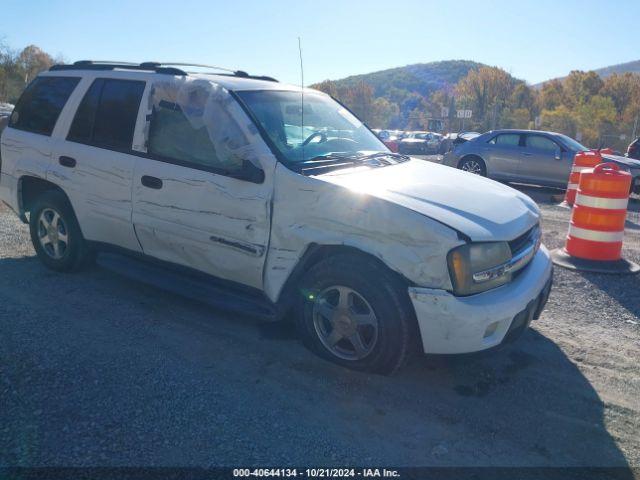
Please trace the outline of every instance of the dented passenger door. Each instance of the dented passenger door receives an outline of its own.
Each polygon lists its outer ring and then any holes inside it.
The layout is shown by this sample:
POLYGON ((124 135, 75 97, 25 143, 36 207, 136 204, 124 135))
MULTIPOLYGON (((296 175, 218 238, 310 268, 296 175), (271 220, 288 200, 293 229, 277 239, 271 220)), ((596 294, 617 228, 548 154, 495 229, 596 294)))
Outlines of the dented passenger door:
POLYGON ((141 110, 136 149, 141 153, 136 163, 133 182, 133 223, 144 253, 159 259, 193 268, 229 280, 262 289, 262 273, 270 232, 271 202, 275 160, 251 125, 249 120, 229 93, 221 87, 207 80, 173 78, 154 82, 143 101, 147 108, 141 110))

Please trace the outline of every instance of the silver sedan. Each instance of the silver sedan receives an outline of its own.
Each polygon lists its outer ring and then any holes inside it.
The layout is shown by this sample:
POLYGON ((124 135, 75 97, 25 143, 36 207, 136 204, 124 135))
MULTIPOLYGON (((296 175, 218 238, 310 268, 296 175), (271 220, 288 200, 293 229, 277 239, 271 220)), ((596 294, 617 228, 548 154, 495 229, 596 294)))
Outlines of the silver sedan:
MULTIPOLYGON (((444 156, 443 164, 499 180, 566 188, 571 170, 575 153, 590 150, 568 136, 554 132, 522 130, 495 130, 483 134, 464 143, 458 145, 444 156)), ((632 173, 636 192, 640 189, 640 161, 616 155, 602 155, 605 160, 615 162, 632 173)))

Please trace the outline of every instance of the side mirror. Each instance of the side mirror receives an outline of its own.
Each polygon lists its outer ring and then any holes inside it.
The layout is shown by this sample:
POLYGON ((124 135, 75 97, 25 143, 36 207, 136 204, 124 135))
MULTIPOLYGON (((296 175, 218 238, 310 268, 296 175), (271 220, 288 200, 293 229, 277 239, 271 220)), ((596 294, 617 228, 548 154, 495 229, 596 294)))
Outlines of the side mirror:
POLYGON ((558 161, 562 159, 562 152, 560 148, 559 147, 555 149, 554 157, 556 161, 557 159, 558 161))
POLYGON ((242 179, 253 183, 260 184, 264 182, 265 176, 264 171, 260 168, 250 161, 245 159, 242 166, 242 179))

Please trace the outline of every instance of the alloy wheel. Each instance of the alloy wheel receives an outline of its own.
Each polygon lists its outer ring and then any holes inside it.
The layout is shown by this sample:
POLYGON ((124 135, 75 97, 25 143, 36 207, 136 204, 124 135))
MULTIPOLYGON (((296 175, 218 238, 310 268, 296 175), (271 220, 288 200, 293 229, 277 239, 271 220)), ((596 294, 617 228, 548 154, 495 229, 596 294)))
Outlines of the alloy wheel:
POLYGON ((53 259, 58 260, 64 257, 69 245, 69 237, 68 230, 64 221, 58 212, 51 208, 44 208, 40 214, 38 221, 37 228, 38 238, 41 245, 46 254, 53 259))
POLYGON ((313 307, 313 321, 316 332, 323 345, 334 355, 344 360, 359 360, 364 358, 372 352, 378 339, 378 320, 372 308, 365 298, 356 291, 348 287, 342 286, 332 286, 325 289, 315 297, 313 307))
POLYGON ((482 171, 482 168, 478 161, 474 160, 466 160, 461 166, 461 170, 469 172, 477 175, 481 175, 482 171))

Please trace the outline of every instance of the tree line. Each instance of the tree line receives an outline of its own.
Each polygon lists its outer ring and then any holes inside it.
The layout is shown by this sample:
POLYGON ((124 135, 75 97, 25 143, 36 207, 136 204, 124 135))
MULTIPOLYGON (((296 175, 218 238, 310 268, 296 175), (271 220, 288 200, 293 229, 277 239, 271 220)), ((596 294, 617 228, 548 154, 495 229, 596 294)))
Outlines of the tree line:
POLYGON ((372 128, 382 128, 416 130, 428 130, 429 119, 443 119, 448 131, 473 130, 481 132, 498 128, 538 129, 555 131, 577 138, 590 147, 611 146, 622 149, 630 142, 632 135, 640 134, 638 119, 640 112, 640 75, 629 73, 609 75, 605 80, 593 71, 572 71, 566 78, 547 81, 539 87, 532 87, 497 67, 481 66, 470 71, 454 85, 447 85, 424 96, 417 92, 403 91, 391 86, 382 96, 375 96, 373 88, 364 81, 348 86, 341 86, 329 79, 312 86, 333 96, 351 109, 372 128), (456 110, 468 110, 473 111, 471 120, 456 118, 456 110))
MULTIPOLYGON (((611 146, 622 149, 628 144, 632 136, 640 134, 640 75, 629 73, 609 75, 604 81, 596 72, 572 71, 566 78, 547 81, 538 88, 530 86, 497 67, 480 66, 472 69, 455 84, 448 84, 425 93, 396 87, 390 83, 386 88, 376 87, 381 94, 376 95, 373 87, 364 81, 344 86, 329 80, 311 86, 331 95, 343 103, 372 128, 416 130, 428 130, 429 119, 443 119, 447 131, 475 130, 481 132, 497 128, 534 128, 555 131, 577 138, 590 147, 611 146), (455 112, 460 109, 473 111, 472 119, 458 119, 455 112)), ((55 58, 35 45, 30 45, 19 51, 12 49, 0 41, 0 102, 15 103, 25 86, 39 73, 57 63, 63 63, 62 57, 55 58)))
POLYGON ((63 63, 62 58, 54 58, 35 45, 30 45, 19 51, 12 49, 4 43, 0 41, 0 103, 10 103, 15 104, 25 86, 40 72, 46 70, 56 63, 63 63))

